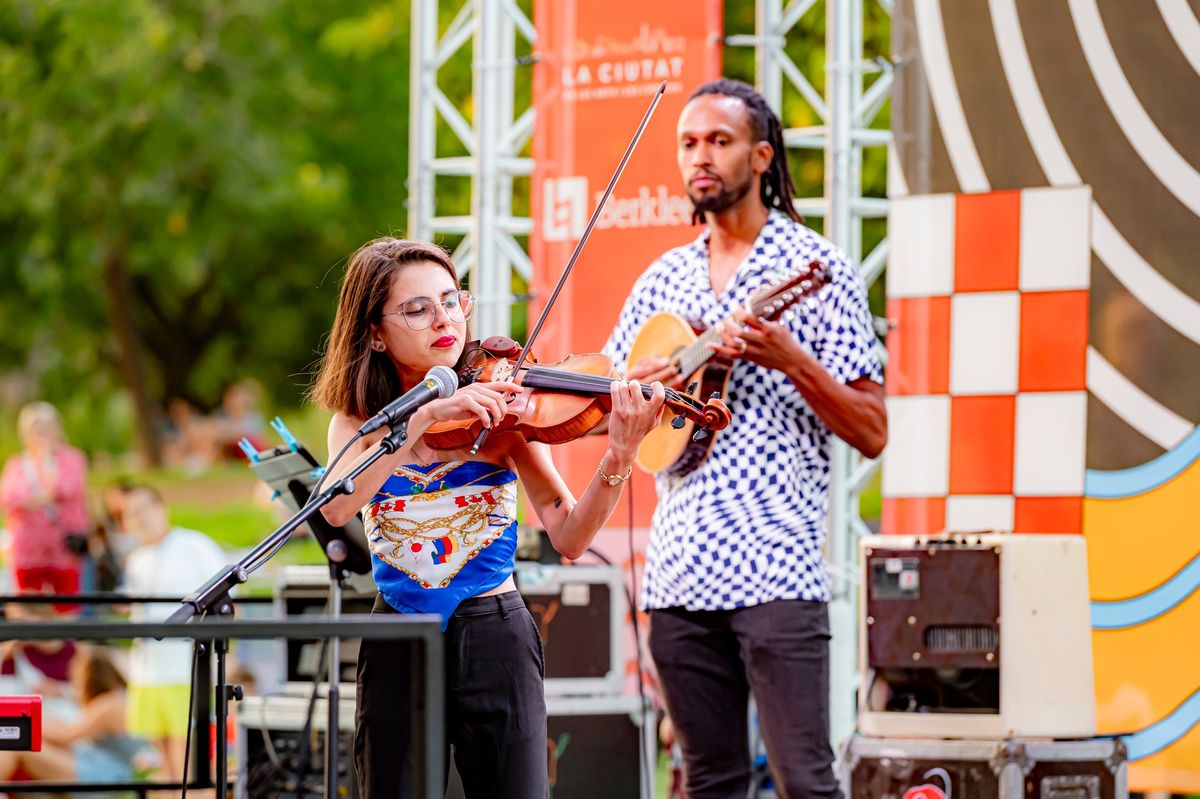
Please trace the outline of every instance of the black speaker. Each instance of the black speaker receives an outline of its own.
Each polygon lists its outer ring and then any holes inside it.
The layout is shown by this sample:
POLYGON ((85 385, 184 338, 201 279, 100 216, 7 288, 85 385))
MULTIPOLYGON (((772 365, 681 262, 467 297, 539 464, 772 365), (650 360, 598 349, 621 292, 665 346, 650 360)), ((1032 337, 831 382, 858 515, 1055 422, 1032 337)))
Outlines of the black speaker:
MULTIPOLYGON (((639 697, 584 697, 562 698, 548 697, 548 723, 547 738, 548 772, 551 799, 650 799, 652 795, 652 775, 644 769, 654 769, 656 720, 653 711, 641 714, 639 697)), ((446 799, 464 799, 462 783, 452 759, 446 799)))

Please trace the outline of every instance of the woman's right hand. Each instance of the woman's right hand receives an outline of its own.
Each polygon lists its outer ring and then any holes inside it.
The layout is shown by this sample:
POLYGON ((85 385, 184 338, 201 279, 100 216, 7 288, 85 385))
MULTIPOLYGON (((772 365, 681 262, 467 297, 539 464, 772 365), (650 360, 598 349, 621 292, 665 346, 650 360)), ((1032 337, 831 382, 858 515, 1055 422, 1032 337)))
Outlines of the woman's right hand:
POLYGON ((473 415, 479 418, 485 427, 490 428, 500 423, 506 412, 505 394, 519 394, 525 389, 516 383, 500 381, 491 382, 472 383, 459 389, 448 398, 434 401, 427 404, 418 412, 424 414, 426 422, 430 425, 468 415, 473 415))

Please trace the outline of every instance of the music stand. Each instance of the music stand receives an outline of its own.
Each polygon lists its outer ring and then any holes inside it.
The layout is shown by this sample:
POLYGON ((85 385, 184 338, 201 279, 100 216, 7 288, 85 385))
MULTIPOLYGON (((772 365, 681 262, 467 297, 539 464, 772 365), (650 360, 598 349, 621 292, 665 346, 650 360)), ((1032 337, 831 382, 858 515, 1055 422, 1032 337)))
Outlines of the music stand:
MULTIPOLYGON (((278 499, 293 513, 298 512, 307 502, 324 470, 312 454, 294 438, 277 417, 272 425, 285 441, 286 446, 259 452, 244 439, 239 444, 250 459, 251 471, 275 491, 272 499, 278 499)), ((366 574, 371 572, 371 562, 362 520, 357 516, 341 528, 331 524, 318 512, 309 517, 306 522, 327 557, 330 577, 329 615, 336 620, 341 612, 343 583, 352 574, 366 574)), ((327 691, 328 712, 325 746, 325 785, 327 797, 337 797, 340 682, 340 640, 335 637, 328 640, 327 691)))

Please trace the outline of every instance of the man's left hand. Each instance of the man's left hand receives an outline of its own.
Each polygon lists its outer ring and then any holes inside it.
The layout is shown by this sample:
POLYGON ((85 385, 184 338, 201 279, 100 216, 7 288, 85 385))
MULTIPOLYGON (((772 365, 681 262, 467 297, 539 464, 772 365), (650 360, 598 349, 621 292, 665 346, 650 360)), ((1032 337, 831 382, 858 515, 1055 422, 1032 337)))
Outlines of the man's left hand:
POLYGON ((727 319, 720 323, 718 330, 723 341, 719 344, 711 341, 707 346, 719 356, 729 360, 743 359, 759 364, 765 368, 786 371, 805 355, 791 331, 780 323, 761 320, 743 308, 734 312, 732 321, 727 319))

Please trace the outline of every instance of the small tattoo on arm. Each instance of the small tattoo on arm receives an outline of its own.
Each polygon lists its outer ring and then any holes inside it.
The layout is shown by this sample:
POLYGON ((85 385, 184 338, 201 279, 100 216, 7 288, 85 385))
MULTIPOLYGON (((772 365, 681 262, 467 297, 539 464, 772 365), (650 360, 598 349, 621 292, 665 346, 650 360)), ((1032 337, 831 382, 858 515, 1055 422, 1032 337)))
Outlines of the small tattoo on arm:
POLYGON ((559 508, 562 504, 563 501, 561 497, 555 499, 553 504, 555 508, 559 508))

